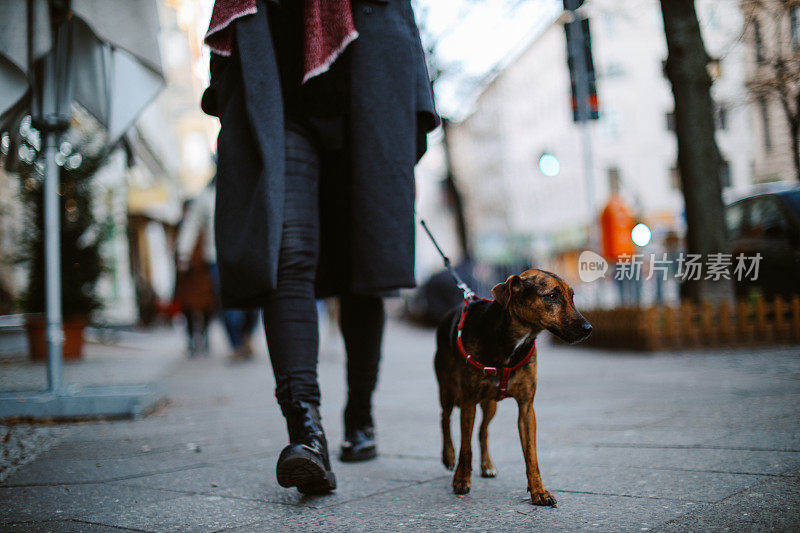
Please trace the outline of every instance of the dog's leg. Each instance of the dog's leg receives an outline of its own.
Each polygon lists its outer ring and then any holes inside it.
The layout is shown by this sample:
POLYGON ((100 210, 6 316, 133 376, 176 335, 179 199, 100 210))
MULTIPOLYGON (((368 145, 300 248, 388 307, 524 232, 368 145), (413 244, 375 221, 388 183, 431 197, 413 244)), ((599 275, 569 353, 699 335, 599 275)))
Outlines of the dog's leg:
POLYGON ((519 411, 518 418, 518 425, 525 463, 529 490, 533 505, 556 506, 556 499, 544 488, 539 471, 536 448, 536 423, 533 405, 533 399, 518 402, 519 411))
POLYGON ((455 465, 455 458, 454 449, 451 432, 451 416, 454 404, 452 396, 440 390, 440 401, 442 409, 441 418, 441 426, 443 438, 442 461, 444 465, 448 470, 452 470, 455 465))
POLYGON ((458 463, 453 480, 453 489, 456 494, 465 494, 469 492, 471 484, 471 470, 472 460, 471 441, 474 424, 476 409, 476 404, 464 402, 460 406, 461 439, 458 463))
POLYGON ((496 412, 497 406, 497 402, 492 400, 487 400, 480 403, 483 414, 482 420, 479 431, 479 437, 481 456, 481 477, 495 477, 497 472, 489 453, 488 446, 488 426, 496 412))

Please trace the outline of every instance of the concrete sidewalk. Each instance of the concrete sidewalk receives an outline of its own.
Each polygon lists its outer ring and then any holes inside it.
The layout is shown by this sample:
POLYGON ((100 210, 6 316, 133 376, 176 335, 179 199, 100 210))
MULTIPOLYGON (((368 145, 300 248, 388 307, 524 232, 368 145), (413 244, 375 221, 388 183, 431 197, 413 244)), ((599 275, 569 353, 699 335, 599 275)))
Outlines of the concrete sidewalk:
MULTIPOLYGON (((170 394, 171 404, 143 420, 56 426, 53 445, 0 483, 0 529, 10 531, 133 531, 450 530, 454 529, 572 531, 796 530, 800 520, 800 431, 798 413, 800 394, 800 348, 684 354, 623 355, 540 344, 537 407, 540 464, 544 483, 559 501, 556 509, 530 506, 516 425, 516 407, 511 399, 501 403, 490 430, 490 444, 500 474, 494 479, 473 478, 472 493, 460 498, 451 493, 450 475, 440 463, 439 409, 432 367, 433 332, 392 321, 389 326, 376 409, 380 458, 364 464, 334 464, 340 488, 330 496, 308 497, 278 487, 274 477, 275 462, 287 435, 273 396, 273 383, 263 347, 254 362, 230 365, 218 354, 208 359, 182 360, 179 345, 155 340, 145 350, 155 358, 161 345, 174 363, 164 367, 163 385, 170 394)), ((326 429, 334 451, 341 440, 341 410, 344 399, 343 352, 340 339, 326 334, 320 366, 326 429)))

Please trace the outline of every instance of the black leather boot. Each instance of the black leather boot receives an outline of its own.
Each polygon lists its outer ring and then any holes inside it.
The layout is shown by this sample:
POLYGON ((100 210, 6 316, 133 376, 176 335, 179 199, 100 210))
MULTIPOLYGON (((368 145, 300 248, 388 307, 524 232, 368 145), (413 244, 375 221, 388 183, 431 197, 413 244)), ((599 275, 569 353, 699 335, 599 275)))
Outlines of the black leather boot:
POLYGON ((346 431, 345 436, 345 440, 341 447, 340 460, 344 462, 354 462, 363 461, 375 458, 377 454, 374 433, 374 429, 371 425, 346 431))
POLYGON ((306 402, 294 401, 281 407, 287 422, 290 444, 281 452, 276 469, 278 483, 284 487, 296 487, 303 494, 323 494, 336 489, 336 480, 331 468, 328 454, 327 443, 317 406, 306 402))
POLYGON ((355 394, 351 388, 344 416, 345 437, 341 447, 340 460, 344 462, 354 462, 370 460, 377 456, 374 427, 371 412, 371 393, 355 394))

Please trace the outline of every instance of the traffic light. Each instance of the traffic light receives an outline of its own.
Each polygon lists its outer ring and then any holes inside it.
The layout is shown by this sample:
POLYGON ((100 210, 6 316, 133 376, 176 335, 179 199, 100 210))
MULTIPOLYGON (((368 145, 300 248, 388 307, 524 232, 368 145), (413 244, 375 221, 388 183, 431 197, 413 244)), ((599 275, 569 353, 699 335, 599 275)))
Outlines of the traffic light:
MULTIPOLYGON (((597 120, 599 116, 599 104, 597 95, 595 69, 593 64, 589 23, 588 17, 574 20, 565 24, 565 29, 567 41, 568 63, 572 93, 572 99, 573 121, 582 122, 586 120, 597 120)), ((581 0, 572 1, 564 0, 565 4, 576 4, 580 6, 581 0)))
POLYGON ((583 4, 585 0, 563 0, 564 8, 565 10, 574 11, 580 8, 583 4))

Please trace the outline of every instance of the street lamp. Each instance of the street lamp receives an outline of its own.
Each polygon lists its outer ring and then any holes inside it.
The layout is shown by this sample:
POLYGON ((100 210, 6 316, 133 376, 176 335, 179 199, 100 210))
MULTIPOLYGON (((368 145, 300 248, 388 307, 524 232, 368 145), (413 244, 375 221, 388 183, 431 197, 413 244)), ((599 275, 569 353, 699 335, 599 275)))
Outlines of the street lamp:
POLYGON ((650 228, 646 224, 640 223, 634 226, 631 232, 631 237, 633 241, 637 246, 642 247, 646 246, 650 242, 652 235, 650 228))
POLYGON ((48 391, 57 395, 62 393, 63 384, 62 380, 63 342, 60 230, 59 171, 57 161, 57 151, 61 135, 69 128, 71 113, 72 95, 72 45, 71 26, 61 20, 55 31, 55 47, 39 64, 30 67, 37 73, 32 77, 31 110, 32 125, 43 134, 42 143, 45 161, 43 198, 44 210, 44 222, 46 321, 48 391))
POLYGON ((550 177, 554 177, 558 175, 560 171, 560 162, 553 154, 545 153, 540 156, 538 164, 539 168, 544 175, 550 177))

